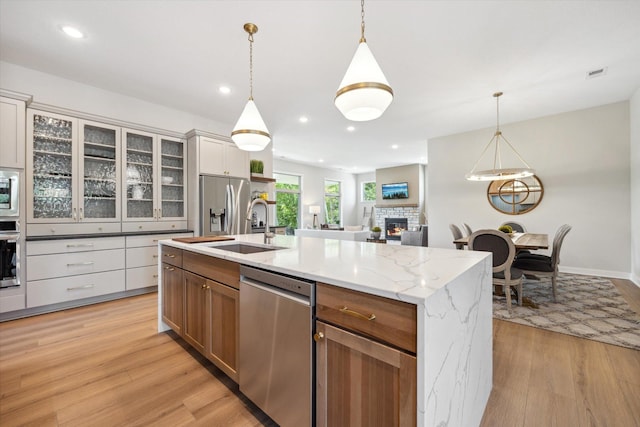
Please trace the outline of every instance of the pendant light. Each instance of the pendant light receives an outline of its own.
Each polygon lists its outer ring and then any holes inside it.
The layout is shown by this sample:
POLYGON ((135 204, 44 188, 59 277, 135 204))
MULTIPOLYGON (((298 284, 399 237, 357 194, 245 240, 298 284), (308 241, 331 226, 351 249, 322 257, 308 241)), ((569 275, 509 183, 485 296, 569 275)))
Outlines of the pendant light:
POLYGON ((231 134, 231 138, 239 149, 247 151, 261 151, 268 145, 271 140, 269 132, 261 116, 253 99, 253 63, 252 59, 253 43, 253 35, 258 31, 258 27, 254 24, 250 23, 246 23, 243 28, 249 35, 248 39, 250 48, 249 75, 249 83, 250 95, 247 103, 231 134))
POLYGON ((336 106, 347 119, 354 121, 366 121, 373 120, 381 116, 393 100, 393 91, 368 46, 364 34, 365 29, 364 14, 364 0, 361 0, 361 36, 358 47, 338 89, 334 102, 336 106))
POLYGON ((499 126, 499 97, 504 94, 501 92, 497 92, 492 95, 496 98, 497 124, 496 130, 493 137, 485 147, 471 171, 465 176, 467 180, 474 181, 488 181, 514 179, 529 177, 535 175, 535 170, 532 169, 503 135, 499 126), (525 168, 503 168, 500 147, 501 141, 504 141, 515 154, 520 161, 524 164, 525 168), (493 169, 484 170, 480 171, 476 171, 477 166, 488 149, 493 142, 495 142, 493 169))

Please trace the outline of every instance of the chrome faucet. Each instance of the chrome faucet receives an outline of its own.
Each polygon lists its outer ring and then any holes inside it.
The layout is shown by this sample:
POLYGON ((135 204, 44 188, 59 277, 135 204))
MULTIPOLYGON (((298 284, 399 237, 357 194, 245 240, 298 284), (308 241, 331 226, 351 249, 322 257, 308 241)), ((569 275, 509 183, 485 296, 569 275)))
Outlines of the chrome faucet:
POLYGON ((270 232, 269 221, 269 215, 268 204, 263 198, 257 198, 252 200, 247 212, 247 221, 252 221, 251 214, 256 204, 260 204, 264 205, 265 209, 265 221, 264 242, 265 244, 270 243, 269 240, 274 237, 274 233, 270 232))

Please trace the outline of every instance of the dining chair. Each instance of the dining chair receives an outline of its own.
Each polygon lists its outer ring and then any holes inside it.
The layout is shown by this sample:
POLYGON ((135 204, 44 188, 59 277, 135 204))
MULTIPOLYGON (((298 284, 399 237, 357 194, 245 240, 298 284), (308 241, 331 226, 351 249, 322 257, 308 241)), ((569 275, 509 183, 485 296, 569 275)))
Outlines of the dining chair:
POLYGON ((557 295, 557 278, 561 247, 565 237, 572 227, 567 224, 563 224, 557 231, 554 237, 552 247, 552 252, 550 256, 541 254, 525 253, 519 254, 513 266, 521 270, 530 278, 534 277, 539 280, 538 276, 551 276, 553 300, 555 303, 557 295))
POLYGON ((467 223, 463 223, 463 227, 466 233, 467 237, 471 235, 473 232, 471 228, 467 223))
POLYGON ((522 306, 522 294, 523 272, 513 266, 516 250, 515 246, 510 237, 501 231, 490 229, 482 229, 471 234, 468 245, 470 250, 493 252, 493 286, 499 285, 504 287, 507 303, 507 307, 510 311, 512 307, 511 300, 511 287, 517 288, 517 304, 522 306))
POLYGON ((511 227, 514 232, 526 233, 526 228, 523 224, 516 222, 511 221, 507 221, 507 222, 502 223, 501 226, 507 225, 511 227))
MULTIPOLYGON (((449 227, 452 233, 454 240, 457 240, 463 238, 463 236, 462 232, 459 227, 454 224, 450 224, 449 227)), ((464 249, 464 245, 460 243, 455 244, 457 250, 462 250, 464 249)))

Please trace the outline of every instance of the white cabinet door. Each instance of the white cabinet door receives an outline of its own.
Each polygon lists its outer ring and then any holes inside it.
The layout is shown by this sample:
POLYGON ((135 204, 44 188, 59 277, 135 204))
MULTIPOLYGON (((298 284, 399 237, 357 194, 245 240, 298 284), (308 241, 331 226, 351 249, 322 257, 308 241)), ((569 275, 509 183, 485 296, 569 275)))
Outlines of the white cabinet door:
POLYGON ((199 151, 199 163, 200 173, 214 175, 228 175, 226 176, 249 178, 249 153, 245 151, 238 149, 234 143, 205 137, 200 137, 199 142, 200 147, 199 151))
POLYGON ((222 175, 226 174, 224 155, 225 147, 226 142, 204 137, 200 137, 199 142, 200 151, 199 154, 199 168, 201 174, 222 175))
POLYGON ((249 152, 240 149, 233 143, 227 143, 225 156, 227 171, 230 176, 238 177, 249 178, 250 173, 249 162, 250 164, 249 152))
POLYGON ((156 155, 157 136, 153 134, 136 130, 122 129, 123 186, 122 190, 125 200, 123 207, 123 221, 156 221, 158 217, 158 208, 156 194, 158 183, 158 177, 156 155))
POLYGON ((160 220, 186 220, 186 205, 187 189, 186 185, 187 181, 186 172, 186 145, 184 140, 162 136, 159 136, 159 147, 158 154, 159 170, 160 176, 157 196, 160 200, 158 218, 160 220))
POLYGON ((119 222, 121 217, 121 187, 120 132, 120 128, 104 124, 85 121, 80 120, 79 125, 79 136, 78 153, 79 165, 78 170, 79 180, 79 187, 76 193, 78 198, 78 222, 119 222))
POLYGON ((0 167, 4 167, 20 169, 25 168, 25 101, 2 97, 0 101, 0 167))
POLYGON ((78 210, 76 193, 78 188, 77 146, 78 142, 78 121, 74 118, 51 113, 27 109, 27 150, 26 165, 27 223, 78 223, 78 210))

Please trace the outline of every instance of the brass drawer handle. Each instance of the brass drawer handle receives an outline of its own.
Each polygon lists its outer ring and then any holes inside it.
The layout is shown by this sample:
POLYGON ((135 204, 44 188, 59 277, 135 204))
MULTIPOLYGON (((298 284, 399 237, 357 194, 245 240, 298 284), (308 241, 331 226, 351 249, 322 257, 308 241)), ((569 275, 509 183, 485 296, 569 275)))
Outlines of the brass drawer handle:
POLYGON ((360 319, 371 321, 375 319, 377 319, 376 318, 375 314, 365 315, 355 311, 348 309, 347 305, 339 309, 340 312, 357 318, 362 318, 360 319))
POLYGON ((165 270, 171 271, 174 271, 175 269, 171 267, 165 267, 164 266, 165 270))
POLYGON ((164 254, 164 256, 172 258, 175 258, 175 255, 171 254, 164 254))
POLYGON ((316 332, 313 337, 315 342, 318 342, 324 338, 324 334, 321 332, 316 332))

